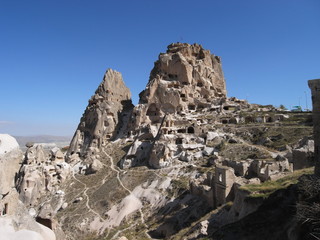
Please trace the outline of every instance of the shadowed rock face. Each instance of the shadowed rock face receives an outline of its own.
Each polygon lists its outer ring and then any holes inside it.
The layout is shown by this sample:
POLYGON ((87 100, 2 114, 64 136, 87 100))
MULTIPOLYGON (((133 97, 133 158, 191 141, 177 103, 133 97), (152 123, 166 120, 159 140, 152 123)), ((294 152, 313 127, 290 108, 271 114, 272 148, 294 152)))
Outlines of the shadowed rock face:
POLYGON ((122 79, 122 74, 111 69, 108 69, 101 84, 98 87, 95 93, 91 98, 87 107, 81 119, 78 127, 71 142, 70 147, 67 153, 67 158, 70 160, 71 155, 76 154, 82 158, 86 158, 90 155, 94 155, 108 139, 114 138, 122 132, 124 123, 120 124, 126 115, 124 112, 130 112, 132 107, 130 90, 125 85, 122 79), (90 149, 90 154, 88 154, 90 149))
POLYGON ((313 117, 314 133, 315 153, 315 174, 320 177, 320 79, 316 79, 314 80, 310 80, 309 79, 308 84, 311 90, 312 95, 313 109, 313 117))

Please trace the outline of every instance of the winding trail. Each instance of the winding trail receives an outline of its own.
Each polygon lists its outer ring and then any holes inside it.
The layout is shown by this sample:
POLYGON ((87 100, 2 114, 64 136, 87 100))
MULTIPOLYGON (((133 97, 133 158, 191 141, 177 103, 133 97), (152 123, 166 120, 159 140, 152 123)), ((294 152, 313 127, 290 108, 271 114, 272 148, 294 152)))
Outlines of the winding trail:
POLYGON ((105 155, 110 159, 110 167, 112 171, 116 172, 116 176, 119 183, 123 189, 124 189, 130 194, 132 193, 129 189, 125 187, 120 178, 120 172, 119 170, 115 168, 114 164, 113 159, 110 155, 106 153, 104 149, 102 150, 105 155))
MULTIPOLYGON (((126 191, 127 191, 129 195, 134 195, 131 190, 126 187, 123 183, 120 178, 120 173, 124 173, 127 171, 119 169, 114 163, 113 157, 108 154, 103 148, 102 151, 105 155, 105 156, 109 158, 110 164, 110 165, 103 163, 103 167, 110 168, 114 173, 115 171, 117 180, 122 188, 126 191)), ((89 202, 90 202, 90 198, 87 192, 89 188, 86 183, 83 182, 75 176, 75 172, 72 172, 72 178, 77 182, 84 186, 83 193, 84 197, 85 195, 86 200, 85 205, 87 209, 99 218, 101 222, 104 222, 108 219, 104 219, 100 214, 90 207, 89 202)), ((145 218, 141 208, 139 210, 141 223, 144 225, 145 229, 144 233, 148 239, 152 239, 148 233, 147 234, 148 227, 145 222, 145 218)), ((123 232, 133 228, 137 226, 138 224, 139 223, 135 222, 131 224, 131 225, 124 229, 117 231, 114 236, 113 235, 111 239, 115 239, 123 232)), ((97 185, 103 185, 107 180, 110 176, 108 173, 97 185)), ((110 232, 111 229, 115 229, 112 227, 108 227, 107 232, 107 237, 109 236, 110 232)), ((158 176, 160 177, 156 172, 152 171, 158 176)), ((145 170, 147 171, 151 171, 152 170, 145 170)))
POLYGON ((118 231, 110 240, 116 239, 119 235, 120 234, 125 231, 131 229, 137 225, 137 223, 133 224, 126 228, 118 231))
MULTIPOLYGON (((133 195, 131 190, 130 190, 126 187, 124 185, 120 178, 120 172, 121 170, 116 169, 115 165, 114 164, 113 157, 111 157, 103 148, 102 151, 109 159, 110 161, 110 167, 112 171, 116 172, 116 176, 119 183, 121 187, 129 193, 129 195, 133 195)), ((148 227, 145 223, 144 215, 141 209, 141 207, 139 210, 141 222, 146 228, 145 235, 150 239, 152 239, 147 232, 148 227)), ((125 229, 118 231, 112 239, 114 239, 114 237, 119 235, 120 233, 137 225, 137 223, 134 224, 125 229)))
POLYGON ((84 186, 84 189, 83 194, 85 195, 86 199, 86 204, 85 204, 89 211, 93 213, 97 216, 98 216, 101 221, 105 221, 105 219, 101 217, 101 215, 92 209, 89 204, 90 199, 87 193, 88 189, 89 189, 86 184, 81 181, 75 177, 75 175, 73 171, 72 173, 72 177, 78 182, 84 186))

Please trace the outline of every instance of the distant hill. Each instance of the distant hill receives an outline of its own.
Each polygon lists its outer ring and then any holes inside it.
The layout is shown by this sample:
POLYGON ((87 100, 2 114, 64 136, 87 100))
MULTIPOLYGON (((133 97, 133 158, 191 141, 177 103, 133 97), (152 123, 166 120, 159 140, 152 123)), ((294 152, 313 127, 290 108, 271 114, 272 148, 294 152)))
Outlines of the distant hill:
POLYGON ((24 149, 27 142, 42 143, 46 143, 51 145, 55 145, 59 147, 61 147, 69 145, 71 140, 72 136, 61 136, 43 135, 37 135, 33 136, 14 136, 19 144, 21 148, 23 148, 24 149))

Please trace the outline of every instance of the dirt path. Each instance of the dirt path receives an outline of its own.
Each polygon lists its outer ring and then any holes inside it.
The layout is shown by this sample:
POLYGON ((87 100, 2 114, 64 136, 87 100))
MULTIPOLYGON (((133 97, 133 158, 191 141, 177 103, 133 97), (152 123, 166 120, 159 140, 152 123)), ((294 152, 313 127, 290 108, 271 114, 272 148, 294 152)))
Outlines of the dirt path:
MULTIPOLYGON (((122 170, 119 170, 115 167, 113 159, 103 148, 103 152, 110 160, 110 167, 112 171, 116 172, 116 176, 119 183, 121 187, 129 193, 130 196, 132 193, 133 192, 126 187, 124 185, 120 178, 120 171, 122 170)), ((146 228, 147 229, 148 227, 145 223, 144 215, 141 209, 141 207, 139 210, 141 222, 146 228)), ((120 230, 122 231, 118 231, 112 239, 117 235, 117 236, 122 232, 125 230, 120 230)), ((151 238, 147 232, 148 231, 146 229, 145 234, 150 240, 151 238)), ((135 226, 136 224, 136 223, 126 228, 129 229, 135 226)))
POLYGON ((136 223, 134 224, 133 224, 126 228, 117 232, 110 240, 116 239, 121 233, 127 230, 131 229, 137 225, 137 223, 136 223))
POLYGON ((116 172, 116 176, 119 183, 123 189, 124 189, 130 194, 132 193, 129 189, 125 187, 120 178, 120 172, 119 170, 115 168, 114 164, 113 159, 110 155, 105 152, 105 150, 102 150, 105 155, 110 159, 110 167, 112 171, 116 172))
POLYGON ((101 221, 105 221, 105 219, 101 217, 101 215, 92 209, 89 204, 90 199, 87 193, 88 189, 89 189, 86 184, 81 181, 75 177, 75 175, 73 171, 72 176, 77 182, 78 182, 84 186, 84 189, 83 194, 85 195, 86 199, 86 204, 85 204, 89 211, 93 213, 97 216, 98 216, 101 221))

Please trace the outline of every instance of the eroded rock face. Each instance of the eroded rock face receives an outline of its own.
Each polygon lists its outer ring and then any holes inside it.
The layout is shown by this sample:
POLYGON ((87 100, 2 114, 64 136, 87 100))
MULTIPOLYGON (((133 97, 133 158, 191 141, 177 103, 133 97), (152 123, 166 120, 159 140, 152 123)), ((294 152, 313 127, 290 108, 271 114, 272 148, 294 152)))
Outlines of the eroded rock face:
POLYGON ((313 80, 309 80, 308 83, 309 87, 311 90, 312 95, 313 111, 313 119, 314 131, 314 135, 315 161, 315 174, 319 176, 320 176, 320 109, 320 79, 317 79, 313 80))
POLYGON ((22 202, 18 198, 18 194, 15 189, 12 189, 6 197, 0 200, 0 208, 1 212, 0 223, 0 235, 2 239, 15 239, 20 240, 24 239, 39 240, 55 240, 57 239, 54 232, 49 228, 43 225, 38 223, 28 212, 26 208, 22 202))
POLYGON ((96 155, 96 150, 98 150, 110 139, 115 138, 123 134, 128 116, 132 107, 130 90, 125 85, 122 79, 122 75, 118 72, 111 69, 108 69, 101 84, 100 84, 95 93, 91 98, 87 107, 80 121, 79 125, 71 142, 70 147, 67 153, 67 160, 70 161, 76 157, 71 156, 75 154, 84 159, 90 156, 96 155))
POLYGON ((314 140, 307 138, 303 138, 297 143, 297 147, 291 150, 291 159, 293 166, 293 170, 297 170, 314 166, 315 164, 315 147, 314 140))
POLYGON ((171 114, 208 107, 215 98, 226 98, 226 92, 225 81, 223 75, 220 58, 211 54, 209 50, 203 49, 201 45, 197 44, 192 45, 185 43, 175 43, 169 45, 166 53, 161 53, 151 72, 149 81, 145 90, 140 93, 140 105, 135 110, 135 127, 139 126, 139 124, 148 122, 153 123, 159 123, 163 114, 171 114))
MULTIPOLYGON (((169 45, 166 53, 161 53, 151 72, 149 81, 145 90, 140 93, 140 100, 138 105, 134 108, 129 126, 128 137, 132 134, 143 144, 134 143, 127 156, 122 161, 120 165, 124 168, 134 166, 146 159, 145 164, 155 168, 159 168, 170 166, 173 158, 170 153, 177 150, 179 154, 182 150, 183 146, 199 148, 204 148, 203 139, 199 142, 199 138, 194 142, 185 140, 194 137, 188 137, 184 134, 194 134, 199 135, 201 131, 205 131, 199 127, 200 122, 195 119, 186 116, 204 110, 211 109, 221 111, 222 103, 226 102, 226 91, 225 82, 222 71, 220 58, 211 54, 209 50, 204 50, 200 44, 176 43, 169 45), (176 136, 167 138, 163 134, 168 135, 172 134, 176 136), (176 145, 182 144, 179 151, 176 145), (147 151, 142 145, 148 145, 147 151), (150 157, 140 157, 147 154, 150 157)), ((183 161, 189 161, 185 154, 181 154, 181 159, 186 159, 183 161)), ((203 155, 200 151, 198 156, 203 155)))
POLYGON ((50 154, 45 152, 41 145, 35 145, 26 149, 25 158, 23 164, 20 169, 18 176, 17 183, 17 188, 20 194, 20 200, 28 206, 36 206, 41 196, 47 192, 54 194, 58 191, 61 183, 67 178, 70 173, 70 168, 69 164, 65 163, 62 152, 58 149, 53 149, 50 154))
POLYGON ((23 155, 22 151, 19 149, 14 149, 2 155, 0 155, 0 198, 2 194, 3 195, 7 194, 15 185, 14 181, 15 177, 15 176, 19 170, 21 161, 22 161, 23 155))
POLYGON ((15 188, 15 178, 19 171, 20 165, 23 159, 23 154, 18 145, 17 141, 12 136, 5 134, 0 134, 0 141, 1 139, 0 148, 3 154, 0 154, 0 233, 1 239, 37 239, 41 240, 45 239, 52 240, 56 240, 56 236, 52 230, 36 222, 34 218, 29 214, 26 207, 19 199, 19 195, 15 188))
POLYGON ((40 165, 44 163, 48 157, 44 151, 43 147, 40 145, 32 145, 32 146, 28 148, 25 154, 25 163, 29 165, 40 165))
MULTIPOLYGON (((71 170, 69 164, 64 161, 64 156, 60 149, 54 148, 50 151, 44 150, 42 146, 35 144, 36 145, 30 144, 25 154, 22 165, 17 175, 16 185, 19 195, 19 199, 29 211, 33 211, 33 215, 41 225, 39 226, 43 227, 43 224, 53 230, 57 235, 57 239, 64 239, 64 234, 55 219, 55 215, 62 206, 64 202, 64 194, 61 190, 61 184, 70 176, 71 170), (45 195, 47 200, 44 204, 43 201, 45 195)), ((45 237, 44 239, 50 239, 45 237)))

